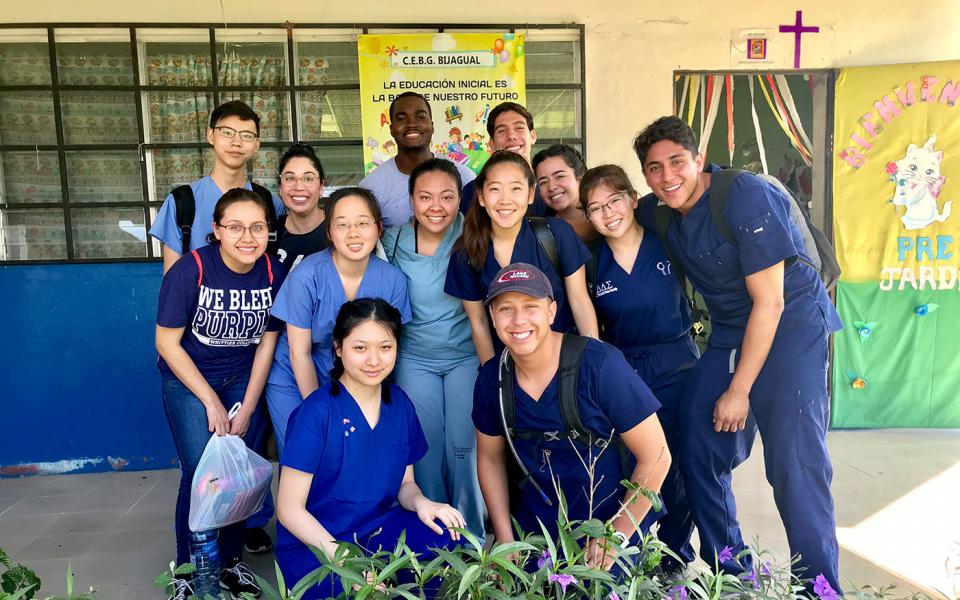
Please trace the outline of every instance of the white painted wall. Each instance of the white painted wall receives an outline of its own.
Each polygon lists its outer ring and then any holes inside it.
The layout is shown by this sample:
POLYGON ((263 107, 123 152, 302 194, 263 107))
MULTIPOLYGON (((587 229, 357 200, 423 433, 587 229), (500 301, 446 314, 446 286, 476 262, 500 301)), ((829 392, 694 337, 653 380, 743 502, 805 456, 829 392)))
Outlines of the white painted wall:
MULTIPOLYGON (((161 0, 134 3, 128 0, 32 0, 28 2, 6 1, 1 16, 7 23, 122 22, 247 22, 414 23, 489 23, 522 24, 578 22, 586 25, 587 134, 591 163, 616 162, 624 165, 637 181, 642 182, 629 146, 632 134, 654 118, 672 111, 671 80, 675 69, 730 69, 730 31, 743 28, 772 28, 793 22, 795 10, 802 9, 805 24, 820 26, 820 33, 803 35, 802 68, 819 68, 960 59, 960 0, 873 1, 809 0, 805 2, 677 0, 672 2, 555 0, 548 2, 519 2, 515 0, 489 0, 479 3, 408 0, 381 1, 225 0, 214 0, 161 0)), ((793 35, 777 34, 783 50, 779 68, 792 68, 793 35)))

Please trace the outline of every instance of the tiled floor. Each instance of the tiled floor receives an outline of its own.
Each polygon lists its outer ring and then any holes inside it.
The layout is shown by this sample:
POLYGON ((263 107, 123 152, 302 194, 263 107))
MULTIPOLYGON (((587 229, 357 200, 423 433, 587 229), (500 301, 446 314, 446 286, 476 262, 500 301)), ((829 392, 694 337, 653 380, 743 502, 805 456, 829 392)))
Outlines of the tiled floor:
MULTIPOLYGON (((937 589, 953 596, 943 563, 955 551, 960 558, 960 547, 952 548, 951 543, 960 543, 960 518, 957 507, 960 496, 960 431, 898 431, 832 431, 828 440, 835 466, 834 490, 841 550, 841 572, 852 585, 897 583, 898 596, 921 590, 936 596, 937 589)), ((72 565, 78 591, 94 586, 101 600, 164 598, 151 583, 173 557, 172 515, 179 474, 177 470, 0 479, 0 545, 16 560, 34 569, 43 580, 43 594, 64 592, 67 564, 72 565)), ((765 547, 785 555, 786 542, 763 471, 761 452, 757 447, 752 458, 735 473, 735 486, 745 539, 759 538, 765 547)), ((249 561, 256 571, 273 580, 271 556, 259 556, 249 561)))

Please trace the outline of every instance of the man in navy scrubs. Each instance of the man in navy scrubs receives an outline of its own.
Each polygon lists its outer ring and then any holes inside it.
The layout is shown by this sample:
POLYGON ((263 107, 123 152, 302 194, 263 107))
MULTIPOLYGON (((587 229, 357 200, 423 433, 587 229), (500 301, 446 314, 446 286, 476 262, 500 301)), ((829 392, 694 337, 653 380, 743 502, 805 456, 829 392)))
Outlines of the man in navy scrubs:
MULTIPOLYGON (((731 486, 731 470, 748 457, 758 428, 762 437, 766 472, 787 534, 791 554, 799 555, 799 576, 810 579, 822 575, 839 593, 837 545, 833 502, 830 492, 832 469, 825 442, 829 409, 827 382, 828 335, 843 326, 815 270, 809 265, 801 234, 789 217, 789 198, 759 178, 743 174, 733 182, 724 216, 736 242, 728 241, 716 226, 709 204, 711 174, 719 168, 705 163, 693 130, 677 117, 667 116, 654 121, 637 136, 633 145, 653 194, 645 199, 642 221, 653 230, 653 210, 658 200, 672 209, 664 243, 704 299, 711 315, 712 331, 707 348, 691 376, 688 390, 689 404, 682 431, 681 466, 694 519, 699 530, 702 557, 711 565, 724 547, 731 547, 735 556, 744 549, 731 486)), ((720 565, 728 572, 739 572, 752 568, 750 561, 733 558, 720 565)))
MULTIPOLYGON (((514 540, 511 515, 527 533, 540 533, 539 519, 553 536, 558 530, 558 498, 555 484, 563 491, 571 521, 593 517, 612 524, 623 547, 637 533, 633 523, 641 522, 651 503, 641 495, 630 501, 619 483, 627 472, 632 480, 651 490, 659 490, 669 468, 670 455, 655 411, 661 406, 618 349, 597 340, 555 332, 550 328, 557 311, 551 285, 545 274, 530 264, 515 263, 501 269, 490 284, 486 301, 496 333, 506 346, 502 357, 509 365, 501 370, 500 359, 489 360, 481 369, 474 390, 473 420, 477 430, 478 478, 498 543, 514 540), (583 427, 601 439, 602 445, 574 443, 561 416, 559 371, 562 346, 578 339, 585 343, 577 368, 576 405, 583 427), (498 379, 509 376, 514 392, 514 425, 508 441, 501 416, 498 379), (507 484, 507 462, 519 459, 526 476, 512 491, 507 484), (597 459, 592 481, 584 463, 591 463, 591 456, 597 459)), ((616 552, 591 542, 590 563, 609 570, 616 552)))

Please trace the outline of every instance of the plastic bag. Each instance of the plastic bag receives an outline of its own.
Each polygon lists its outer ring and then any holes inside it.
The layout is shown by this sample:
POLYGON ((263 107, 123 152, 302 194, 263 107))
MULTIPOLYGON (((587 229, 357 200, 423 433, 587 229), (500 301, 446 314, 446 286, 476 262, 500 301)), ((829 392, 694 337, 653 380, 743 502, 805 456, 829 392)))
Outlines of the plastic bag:
MULTIPOLYGON (((214 434, 207 444, 195 472, 192 483, 190 509, 188 524, 191 531, 197 532, 218 528, 244 520, 260 509, 272 481, 273 473, 272 464, 247 447, 240 437, 233 435, 218 436, 214 434)), ((239 408, 239 402, 230 411, 231 418, 239 408)))

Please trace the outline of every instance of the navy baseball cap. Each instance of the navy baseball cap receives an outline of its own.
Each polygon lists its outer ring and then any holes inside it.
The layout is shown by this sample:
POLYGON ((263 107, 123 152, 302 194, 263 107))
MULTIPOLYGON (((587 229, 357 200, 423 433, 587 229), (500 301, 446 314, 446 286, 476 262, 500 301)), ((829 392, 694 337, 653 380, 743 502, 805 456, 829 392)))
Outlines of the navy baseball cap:
POLYGON ((551 283, 544 273, 534 266, 526 263, 513 263, 501 269, 495 276, 489 285, 485 305, 489 305, 495 297, 508 292, 519 292, 537 298, 548 298, 553 299, 553 291, 551 283))

